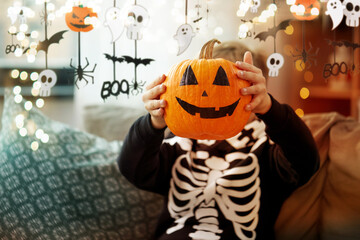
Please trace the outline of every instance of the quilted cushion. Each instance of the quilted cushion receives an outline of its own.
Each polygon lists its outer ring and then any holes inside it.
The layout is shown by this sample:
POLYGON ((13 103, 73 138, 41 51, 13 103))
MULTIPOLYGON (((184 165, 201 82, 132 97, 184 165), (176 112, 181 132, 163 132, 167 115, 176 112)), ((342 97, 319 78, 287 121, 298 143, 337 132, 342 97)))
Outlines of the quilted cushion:
POLYGON ((75 129, 45 117, 40 111, 34 108, 28 112, 23 109, 24 103, 16 104, 10 91, 6 91, 6 96, 2 118, 2 129, 0 133, 0 239, 137 239, 149 239, 153 232, 162 203, 159 196, 138 190, 134 187, 119 173, 116 160, 122 144, 118 141, 110 142, 90 134, 75 129), (15 120, 18 115, 23 114, 23 124, 28 133, 25 137, 20 136, 15 120), (44 143, 36 137, 35 130, 40 128, 49 136, 49 141, 44 143), (39 145, 38 149, 32 149, 31 144, 36 141, 39 145))

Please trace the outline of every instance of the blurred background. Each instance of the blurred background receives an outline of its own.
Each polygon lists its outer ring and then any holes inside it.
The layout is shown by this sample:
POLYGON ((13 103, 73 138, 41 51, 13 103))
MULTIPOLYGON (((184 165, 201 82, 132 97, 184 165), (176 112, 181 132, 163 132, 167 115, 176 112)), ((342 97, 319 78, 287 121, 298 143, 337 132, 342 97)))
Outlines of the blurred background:
MULTIPOLYGON (((237 40, 242 42, 253 50, 258 49, 267 61, 272 57, 281 64, 267 77, 269 92, 281 102, 291 105, 299 116, 312 113, 336 111, 344 115, 359 119, 360 104, 359 99, 360 42, 358 21, 360 16, 350 16, 346 10, 346 3, 353 3, 354 14, 358 4, 355 0, 330 0, 342 7, 341 12, 327 9, 331 5, 327 1, 295 0, 291 1, 241 0, 134 0, 130 1, 98 0, 79 1, 67 0, 5 0, 0 2, 0 41, 1 45, 0 58, 0 94, 4 95, 4 87, 11 87, 19 102, 21 97, 27 100, 25 108, 39 107, 49 117, 80 129, 84 128, 84 109, 88 106, 102 106, 113 105, 124 106, 136 109, 143 109, 141 95, 147 84, 162 74, 167 74, 171 66, 185 59, 197 57, 202 45, 214 37, 223 42, 237 40), (77 32, 70 30, 66 21, 76 16, 73 6, 83 8, 92 8, 86 24, 94 27, 90 32, 77 32), (45 69, 49 69, 56 73, 57 82, 51 89, 51 95, 46 97, 41 84, 41 77, 45 69), (143 26, 137 30, 142 36, 135 37, 127 35, 135 21, 142 22, 143 26), (51 37, 66 30, 55 42, 51 43, 51 37), (185 37, 180 36, 183 27, 191 28, 185 37), (46 46, 46 51, 39 48, 41 44, 46 46), (134 10, 133 4, 143 7, 134 10), (133 60, 126 60, 124 56, 130 56, 133 60), (112 85, 112 95, 108 92, 112 85), (116 20, 117 15, 124 19, 116 20), (351 17, 354 23, 348 23, 351 17), (85 71, 81 78, 81 70, 85 71), (134 13, 137 17, 129 14, 134 13)), ((4 99, 0 99, 1 109, 4 99)))

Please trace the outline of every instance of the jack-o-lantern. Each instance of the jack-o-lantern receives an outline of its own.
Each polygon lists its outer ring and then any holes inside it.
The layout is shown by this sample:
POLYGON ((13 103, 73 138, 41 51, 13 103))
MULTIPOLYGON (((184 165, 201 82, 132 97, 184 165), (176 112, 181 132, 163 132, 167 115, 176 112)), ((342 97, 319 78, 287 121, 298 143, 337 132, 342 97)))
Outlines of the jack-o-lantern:
POLYGON ((292 5, 290 9, 292 13, 296 19, 309 21, 314 19, 318 17, 320 13, 320 3, 316 0, 296 0, 295 4, 293 6, 292 5))
POLYGON ((73 31, 78 32, 88 32, 92 30, 93 30, 93 25, 88 23, 85 19, 93 17, 98 17, 97 13, 93 12, 93 9, 91 8, 79 6, 75 6, 72 8, 72 12, 70 12, 66 13, 65 18, 67 26, 73 31))
POLYGON ((247 122, 251 112, 245 110, 245 105, 251 101, 251 96, 243 96, 240 92, 241 88, 250 86, 249 82, 238 78, 237 74, 238 70, 234 63, 221 58, 216 59, 212 59, 212 54, 215 43, 220 43, 218 40, 214 39, 205 44, 200 53, 199 59, 189 60, 185 60, 178 64, 172 67, 164 83, 166 87, 166 92, 159 97, 167 101, 164 118, 169 129, 177 136, 195 139, 223 140, 234 136, 242 130, 247 122))

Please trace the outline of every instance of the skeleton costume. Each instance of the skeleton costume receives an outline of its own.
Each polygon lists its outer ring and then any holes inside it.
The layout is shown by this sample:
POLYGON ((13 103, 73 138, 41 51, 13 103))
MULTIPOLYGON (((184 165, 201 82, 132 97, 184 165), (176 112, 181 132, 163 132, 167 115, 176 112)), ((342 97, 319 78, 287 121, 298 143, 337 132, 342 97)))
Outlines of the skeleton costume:
POLYGON ((289 106, 280 104, 272 98, 272 106, 268 113, 258 116, 261 120, 257 119, 245 126, 244 130, 234 137, 223 141, 207 140, 194 140, 173 136, 164 140, 164 130, 158 130, 153 128, 150 121, 150 114, 139 119, 133 124, 125 141, 119 159, 119 167, 124 176, 137 187, 164 195, 166 200, 154 239, 274 239, 273 227, 283 202, 295 189, 308 181, 317 169, 319 164, 318 155, 315 143, 309 130, 289 106))

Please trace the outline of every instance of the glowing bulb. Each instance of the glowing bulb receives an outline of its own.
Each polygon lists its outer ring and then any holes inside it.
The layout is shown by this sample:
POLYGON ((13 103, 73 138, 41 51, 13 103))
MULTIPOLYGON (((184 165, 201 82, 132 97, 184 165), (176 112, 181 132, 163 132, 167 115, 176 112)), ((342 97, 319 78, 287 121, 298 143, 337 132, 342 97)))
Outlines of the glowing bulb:
POLYGON ((23 137, 25 137, 27 134, 27 129, 25 128, 20 128, 19 130, 19 134, 23 137))
POLYGON ((54 11, 55 9, 55 5, 52 3, 48 3, 47 6, 47 10, 50 11, 54 11))
POLYGON ((44 143, 48 143, 49 139, 49 135, 47 134, 43 134, 42 138, 41 136, 41 141, 44 143))
POLYGON ((38 38, 39 34, 39 32, 37 31, 32 31, 31 34, 31 38, 35 39, 38 38))
POLYGON ((41 87, 41 83, 37 81, 33 83, 33 87, 34 89, 38 89, 38 91, 41 87))
POLYGON ((296 1, 297 0, 286 0, 287 5, 294 5, 296 1))
POLYGON ((36 105, 38 108, 42 108, 43 107, 45 102, 44 101, 44 100, 40 98, 36 100, 36 105))
POLYGON ((295 112, 300 118, 304 116, 304 111, 301 109, 299 108, 295 110, 295 112))
POLYGON ((19 28, 21 32, 25 33, 25 31, 26 33, 28 29, 28 25, 26 24, 21 24, 19 28))
POLYGON ((35 133, 36 138, 41 139, 44 134, 44 131, 41 129, 37 129, 35 133))
POLYGON ((35 97, 39 95, 40 91, 39 89, 32 88, 31 90, 31 94, 35 97))
POLYGON ((15 69, 11 71, 11 77, 15 79, 18 78, 20 73, 19 70, 15 69))
POLYGON ((24 81, 28 78, 28 73, 26 71, 22 71, 20 74, 20 79, 24 81))
POLYGON ((24 124, 24 119, 25 119, 23 115, 21 114, 20 114, 16 116, 15 119, 15 123, 17 127, 17 128, 21 129, 19 128, 23 128, 24 124))
POLYGON ((320 15, 319 14, 319 9, 317 8, 312 8, 311 11, 311 15, 316 16, 320 15))
POLYGON ((18 32, 16 36, 18 41, 21 41, 25 39, 25 35, 24 32, 19 32, 19 34, 18 32))
POLYGON ((24 105, 25 110, 30 111, 31 110, 33 106, 32 102, 28 101, 26 101, 24 105))
POLYGON ((223 28, 221 27, 216 27, 214 30, 214 34, 218 36, 222 35, 223 33, 223 28))
POLYGON ((50 21, 54 21, 56 17, 57 16, 53 13, 50 13, 48 16, 48 20, 50 21))
POLYGON ((306 82, 312 82, 314 77, 313 73, 309 71, 306 71, 304 74, 304 78, 306 82))
POLYGON ((292 25, 290 24, 291 25, 287 26, 284 32, 288 35, 292 35, 294 31, 294 29, 292 25))
POLYGON ((14 26, 11 26, 8 31, 9 31, 10 34, 15 34, 17 30, 18 29, 14 26))
POLYGON ((309 97, 310 93, 309 89, 305 87, 303 87, 302 89, 301 87, 300 93, 300 97, 303 99, 307 99, 309 97))
POLYGON ((259 21, 259 22, 264 23, 268 20, 267 19, 265 16, 261 15, 260 14, 259 21))
POLYGON ((37 81, 39 76, 40 75, 36 72, 32 72, 30 75, 30 79, 33 81, 37 81))
POLYGON ((21 57, 23 54, 23 50, 21 48, 17 48, 14 53, 16 57, 21 57))
POLYGON ((14 100, 15 102, 19 104, 20 103, 21 103, 23 99, 22 95, 15 95, 14 100))
POLYGON ((268 6, 268 9, 273 12, 276 12, 277 11, 277 7, 276 4, 272 3, 268 6))
POLYGON ((31 143, 31 148, 33 151, 37 151, 39 147, 39 143, 36 141, 35 141, 31 143))
POLYGON ((26 48, 27 47, 28 47, 30 43, 28 39, 24 39, 21 43, 22 46, 26 48))
POLYGON ((30 63, 31 63, 35 62, 36 58, 35 55, 31 54, 30 53, 27 57, 27 61, 30 63))
POLYGON ((22 89, 21 88, 20 86, 15 86, 13 89, 13 93, 16 95, 20 94, 22 89))

